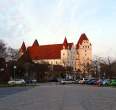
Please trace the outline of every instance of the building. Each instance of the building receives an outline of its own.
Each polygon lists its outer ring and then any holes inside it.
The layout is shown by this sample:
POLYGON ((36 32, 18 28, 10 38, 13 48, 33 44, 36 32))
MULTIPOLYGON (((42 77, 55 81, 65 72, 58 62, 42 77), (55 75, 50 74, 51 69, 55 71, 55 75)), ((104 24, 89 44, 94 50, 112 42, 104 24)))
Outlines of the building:
POLYGON ((72 67, 74 71, 81 70, 79 71, 83 71, 83 65, 86 65, 87 63, 91 64, 92 58, 92 46, 89 40, 85 34, 84 32, 80 37, 76 45, 73 44, 75 43, 70 43, 68 42, 66 36, 65 38, 63 42, 64 43, 58 44, 43 45, 39 45, 38 41, 36 39, 34 42, 32 46, 26 47, 24 41, 19 51, 19 55, 20 57, 27 51, 29 55, 33 62, 38 63, 48 63, 52 65, 61 65, 65 67, 70 66, 68 67, 72 67))
POLYGON ((81 72, 86 72, 87 70, 86 69, 88 64, 89 66, 92 62, 92 46, 90 42, 85 33, 81 34, 81 35, 76 45, 76 51, 75 49, 76 53, 76 70, 81 70, 81 72))

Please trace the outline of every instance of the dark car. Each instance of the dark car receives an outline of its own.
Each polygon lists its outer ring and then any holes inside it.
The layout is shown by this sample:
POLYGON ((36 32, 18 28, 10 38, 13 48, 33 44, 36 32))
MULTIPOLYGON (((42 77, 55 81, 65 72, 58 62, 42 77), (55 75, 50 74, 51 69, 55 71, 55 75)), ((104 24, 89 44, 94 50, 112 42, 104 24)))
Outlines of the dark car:
POLYGON ((96 83, 96 79, 91 79, 87 81, 86 84, 91 85, 95 85, 96 83))
POLYGON ((96 81, 96 85, 100 85, 99 86, 103 85, 103 81, 105 81, 103 79, 99 79, 96 81))
POLYGON ((93 79, 89 79, 85 81, 85 84, 89 84, 87 83, 89 82, 93 79))
POLYGON ((28 84, 33 84, 37 83, 37 80, 33 79, 34 80, 27 80, 25 81, 27 85, 28 84))
POLYGON ((47 81, 50 82, 58 82, 58 79, 56 78, 51 78, 47 81))

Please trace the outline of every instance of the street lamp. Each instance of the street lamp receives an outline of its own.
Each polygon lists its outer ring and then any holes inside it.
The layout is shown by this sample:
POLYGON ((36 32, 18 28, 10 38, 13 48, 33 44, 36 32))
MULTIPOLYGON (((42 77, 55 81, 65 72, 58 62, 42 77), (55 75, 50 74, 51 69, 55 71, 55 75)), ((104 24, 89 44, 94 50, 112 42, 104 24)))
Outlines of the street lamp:
POLYGON ((13 68, 14 70, 14 81, 15 79, 15 72, 16 66, 15 64, 13 68))
POLYGON ((101 78, 100 69, 100 64, 96 59, 95 64, 95 72, 97 76, 98 74, 99 80, 101 78))

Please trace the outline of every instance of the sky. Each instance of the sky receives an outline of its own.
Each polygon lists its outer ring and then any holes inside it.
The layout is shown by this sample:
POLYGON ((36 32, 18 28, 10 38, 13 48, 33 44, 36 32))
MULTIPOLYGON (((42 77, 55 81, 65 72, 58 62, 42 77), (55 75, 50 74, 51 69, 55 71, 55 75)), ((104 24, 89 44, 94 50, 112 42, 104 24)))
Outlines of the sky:
POLYGON ((116 58, 116 25, 116 0, 0 0, 0 39, 4 41, 7 45, 17 49, 20 48, 21 45, 23 41, 27 44, 25 45, 28 46, 32 45, 35 39, 37 39, 40 45, 48 44, 61 43, 63 42, 65 35, 67 38, 68 42, 74 42, 74 44, 76 44, 81 34, 84 33, 86 34, 92 44, 93 48, 93 56, 107 57, 109 56, 113 58, 116 58))

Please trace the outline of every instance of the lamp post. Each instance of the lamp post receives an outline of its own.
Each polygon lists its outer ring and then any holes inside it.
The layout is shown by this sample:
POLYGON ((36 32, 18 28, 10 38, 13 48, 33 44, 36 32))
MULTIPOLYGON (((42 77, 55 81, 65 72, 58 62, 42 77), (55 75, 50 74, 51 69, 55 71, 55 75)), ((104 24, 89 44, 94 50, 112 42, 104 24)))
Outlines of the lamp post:
POLYGON ((100 64, 98 64, 98 67, 99 79, 101 79, 100 68, 100 64))
POLYGON ((97 61, 95 61, 95 71, 96 75, 98 75, 99 80, 101 78, 100 69, 100 63, 97 61))
POLYGON ((13 68, 14 70, 14 81, 15 79, 15 72, 16 66, 15 64, 13 68))

